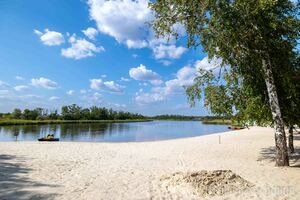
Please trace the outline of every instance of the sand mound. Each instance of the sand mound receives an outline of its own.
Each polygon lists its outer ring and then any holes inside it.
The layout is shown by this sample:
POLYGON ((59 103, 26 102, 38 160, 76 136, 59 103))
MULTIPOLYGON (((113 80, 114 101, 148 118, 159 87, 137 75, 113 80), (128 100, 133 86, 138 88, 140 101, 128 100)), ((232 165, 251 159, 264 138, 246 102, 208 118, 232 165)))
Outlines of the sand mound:
POLYGON ((167 184, 166 187, 182 187, 191 189, 194 194, 205 197, 206 196, 210 196, 223 195, 229 193, 236 192, 244 190, 253 186, 252 184, 230 170, 222 170, 208 171, 205 170, 197 172, 185 172, 187 173, 179 172, 175 173, 170 176, 165 176, 160 179, 167 184))

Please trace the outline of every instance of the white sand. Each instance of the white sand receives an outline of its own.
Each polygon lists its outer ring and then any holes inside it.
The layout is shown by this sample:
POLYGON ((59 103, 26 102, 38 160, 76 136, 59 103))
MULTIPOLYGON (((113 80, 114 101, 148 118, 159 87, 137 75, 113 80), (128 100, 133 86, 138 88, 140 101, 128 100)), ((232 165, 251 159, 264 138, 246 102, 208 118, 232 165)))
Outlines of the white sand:
POLYGON ((187 188, 175 188, 168 187, 160 181, 160 177, 176 172, 182 172, 219 169, 231 170, 256 186, 243 192, 234 193, 224 196, 216 196, 211 199, 300 199, 300 135, 296 135, 295 146, 298 153, 293 156, 291 160, 292 167, 286 168, 275 168, 272 151, 274 144, 273 130, 269 128, 262 128, 254 127, 249 130, 243 130, 192 138, 153 142, 133 143, 91 143, 69 142, 48 143, 28 142, 0 142, 0 199, 109 199, 199 199, 187 188), (219 144, 219 135, 221 135, 221 144, 219 144))

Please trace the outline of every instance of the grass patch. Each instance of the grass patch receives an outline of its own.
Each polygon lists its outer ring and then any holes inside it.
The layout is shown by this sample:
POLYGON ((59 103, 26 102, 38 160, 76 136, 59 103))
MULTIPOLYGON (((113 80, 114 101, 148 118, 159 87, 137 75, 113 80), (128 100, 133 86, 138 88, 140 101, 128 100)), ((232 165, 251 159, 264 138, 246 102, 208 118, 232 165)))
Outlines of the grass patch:
POLYGON ((233 125, 233 124, 232 120, 226 119, 222 120, 224 119, 214 119, 210 120, 202 120, 202 123, 205 124, 222 124, 229 125, 233 125))

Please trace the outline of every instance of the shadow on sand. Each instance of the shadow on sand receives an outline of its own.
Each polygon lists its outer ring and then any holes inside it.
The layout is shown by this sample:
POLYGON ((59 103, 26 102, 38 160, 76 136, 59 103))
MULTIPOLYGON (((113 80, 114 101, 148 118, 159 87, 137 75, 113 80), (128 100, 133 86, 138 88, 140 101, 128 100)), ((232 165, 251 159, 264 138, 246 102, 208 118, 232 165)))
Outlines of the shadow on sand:
POLYGON ((40 193, 39 194, 38 190, 43 187, 58 187, 54 185, 43 184, 33 181, 26 177, 31 170, 31 169, 26 168, 24 164, 25 160, 19 157, 14 156, 10 155, 6 155, 0 154, 0 199, 6 200, 29 199, 52 199, 59 195, 51 193, 46 194, 40 193))
MULTIPOLYGON (((266 160, 270 162, 274 162, 275 165, 275 148, 273 145, 272 147, 264 148, 261 149, 260 154, 260 158, 259 156, 258 161, 261 161, 266 160)), ((295 153, 289 155, 290 162, 290 166, 293 167, 299 167, 300 169, 300 148, 295 148, 295 153)))

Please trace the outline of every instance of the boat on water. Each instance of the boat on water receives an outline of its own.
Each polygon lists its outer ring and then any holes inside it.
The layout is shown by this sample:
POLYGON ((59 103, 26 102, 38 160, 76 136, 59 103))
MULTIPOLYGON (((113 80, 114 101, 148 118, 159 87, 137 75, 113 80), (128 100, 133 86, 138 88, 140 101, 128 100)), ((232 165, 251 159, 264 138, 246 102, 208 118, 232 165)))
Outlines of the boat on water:
POLYGON ((55 141, 59 141, 59 138, 39 138, 38 141, 49 141, 50 142, 55 141))
POLYGON ((54 138, 54 134, 49 134, 45 137, 37 139, 39 140, 37 141, 46 141, 50 142, 59 141, 59 138, 54 138))
POLYGON ((228 127, 228 129, 237 130, 241 130, 245 128, 246 127, 237 127, 231 126, 233 127, 228 127))

